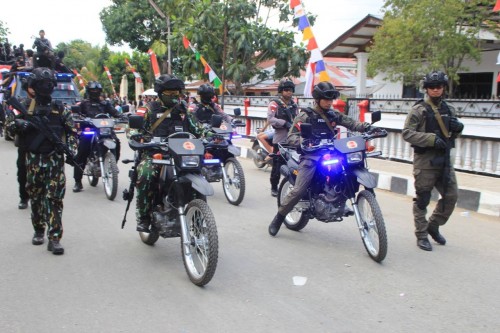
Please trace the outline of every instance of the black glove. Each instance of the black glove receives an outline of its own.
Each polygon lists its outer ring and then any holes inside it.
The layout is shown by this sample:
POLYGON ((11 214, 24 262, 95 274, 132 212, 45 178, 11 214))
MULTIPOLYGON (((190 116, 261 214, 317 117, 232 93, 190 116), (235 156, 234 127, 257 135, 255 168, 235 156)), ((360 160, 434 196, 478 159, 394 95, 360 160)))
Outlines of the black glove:
POLYGON ((292 123, 288 122, 286 122, 283 127, 287 129, 288 130, 292 127, 292 123))
POLYGON ((15 119, 15 124, 18 130, 24 132, 34 127, 31 122, 21 119, 15 119))
POLYGON ((446 149, 447 147, 447 143, 442 139, 438 136, 436 136, 434 144, 434 147, 437 149, 446 149))
POLYGON ((364 130, 363 132, 367 132, 372 130, 376 128, 374 127, 372 127, 370 123, 365 122, 364 124, 363 122, 363 126, 364 130))
POLYGON ((455 117, 451 117, 453 118, 450 118, 449 128, 451 132, 458 133, 462 132, 462 131, 464 127, 463 123, 462 123, 455 117))

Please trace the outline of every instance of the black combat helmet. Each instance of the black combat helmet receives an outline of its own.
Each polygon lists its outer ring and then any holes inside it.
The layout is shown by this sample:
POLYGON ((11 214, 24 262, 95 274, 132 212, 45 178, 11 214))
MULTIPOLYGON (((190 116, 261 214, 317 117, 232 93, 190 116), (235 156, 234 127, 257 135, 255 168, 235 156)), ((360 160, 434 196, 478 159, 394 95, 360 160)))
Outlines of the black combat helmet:
POLYGON ((423 86, 424 90, 426 88, 440 86, 447 86, 448 84, 448 76, 444 73, 441 71, 434 71, 425 75, 423 82, 423 86))
POLYGON ((185 89, 185 85, 183 81, 177 78, 176 76, 167 74, 163 74, 158 77, 155 81, 154 86, 154 91, 160 96, 161 92, 162 92, 166 90, 177 91, 181 91, 185 89))
POLYGON ((89 81, 86 86, 86 91, 88 94, 90 99, 93 100, 99 100, 99 98, 102 92, 102 86, 99 82, 95 81, 89 81))
POLYGON ((215 96, 215 91, 213 87, 211 85, 207 84, 202 84, 197 90, 198 95, 200 96, 201 102, 206 104, 211 102, 213 97, 215 96))
POLYGON ((335 88, 335 87, 332 83, 328 82, 321 82, 316 85, 315 85, 312 93, 312 97, 316 100, 324 99, 329 100, 333 100, 338 98, 340 94, 335 88))
POLYGON ((292 89, 292 92, 295 92, 295 85, 291 79, 286 78, 281 80, 278 86, 278 93, 282 93, 284 89, 288 88, 292 89))
POLYGON ((27 82, 27 86, 35 91, 36 94, 44 96, 50 96, 53 90, 57 84, 57 82, 54 71, 48 68, 44 67, 34 68, 28 77, 27 82))

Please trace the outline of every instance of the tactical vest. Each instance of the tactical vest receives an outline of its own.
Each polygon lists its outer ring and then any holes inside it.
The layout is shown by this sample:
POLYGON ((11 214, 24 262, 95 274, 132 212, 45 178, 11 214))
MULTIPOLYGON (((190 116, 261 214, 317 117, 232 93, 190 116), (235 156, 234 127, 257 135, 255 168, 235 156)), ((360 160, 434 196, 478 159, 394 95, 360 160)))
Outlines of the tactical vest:
MULTIPOLYGON (((26 117, 28 122, 35 117, 41 117, 49 129, 63 140, 64 129, 62 115, 62 108, 53 103, 53 104, 45 106, 36 106, 33 112, 26 117)), ((37 128, 29 131, 24 135, 23 146, 29 151, 33 153, 44 154, 52 153, 56 150, 55 145, 41 132, 37 128)))
POLYGON ((94 102, 89 100, 85 100, 87 101, 82 102, 83 111, 82 113, 91 118, 95 118, 96 115, 102 113, 106 114, 110 113, 110 108, 112 108, 113 107, 109 104, 104 102, 94 102))
MULTIPOLYGON (((164 120, 157 126, 153 133, 154 136, 161 137, 166 137, 176 132, 182 132, 180 131, 188 132, 189 128, 188 127, 187 119, 182 119, 182 113, 186 114, 187 110, 184 104, 177 104, 164 120)), ((171 109, 164 108, 159 102, 151 102, 148 107, 150 111, 151 115, 151 125, 153 125, 157 120, 161 118, 164 113, 171 109)))
MULTIPOLYGON (((315 110, 309 107, 304 110, 308 115, 308 121, 312 126, 312 132, 315 138, 320 139, 333 139, 334 135, 325 121, 319 114, 317 114, 315 110)), ((326 118, 328 119, 333 128, 335 128, 335 125, 331 123, 335 123, 335 120, 333 116, 326 113, 324 113, 326 118)))
POLYGON ((290 105, 287 106, 282 100, 278 99, 272 99, 272 101, 276 102, 278 106, 278 109, 275 116, 276 118, 285 120, 286 122, 293 123, 294 119, 297 115, 297 110, 298 108, 296 103, 292 100, 290 105))
MULTIPOLYGON (((433 133, 442 138, 444 137, 444 135, 435 116, 434 111, 430 105, 426 103, 422 100, 420 100, 415 103, 415 105, 419 104, 425 107, 426 111, 424 112, 425 122, 426 120, 425 131, 427 133, 433 133)), ((451 112, 447 104, 442 100, 441 106, 438 110, 441 115, 444 124, 447 130, 450 131, 449 127, 451 115, 451 112)), ((423 154, 429 149, 433 149, 433 147, 422 147, 412 146, 415 153, 423 154)), ((455 148, 454 138, 450 138, 451 142, 450 148, 455 148)))
POLYGON ((215 108, 215 104, 214 106, 206 105, 200 103, 197 108, 195 114, 198 121, 202 123, 210 123, 212 118, 212 115, 217 114, 215 108))

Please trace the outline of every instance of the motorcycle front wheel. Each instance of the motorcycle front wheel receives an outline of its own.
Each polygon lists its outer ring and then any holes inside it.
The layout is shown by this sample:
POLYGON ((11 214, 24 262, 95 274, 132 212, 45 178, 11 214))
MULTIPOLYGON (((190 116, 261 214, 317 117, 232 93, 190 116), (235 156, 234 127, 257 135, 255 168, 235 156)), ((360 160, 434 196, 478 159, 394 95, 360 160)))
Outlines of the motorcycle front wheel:
MULTIPOLYGON (((299 211, 295 206, 290 213, 285 217, 284 223, 287 228, 294 231, 299 231, 305 227, 308 223, 309 219, 306 213, 307 212, 299 211)), ((277 196, 278 207, 280 207, 283 201, 289 192, 293 189, 293 186, 286 177, 281 182, 278 191, 278 198, 277 196)))
POLYGON ((108 151, 105 155, 103 164, 104 168, 103 181, 104 189, 106 196, 109 200, 113 200, 116 196, 118 187, 118 169, 115 155, 112 152, 108 151))
POLYGON ((262 149, 257 142, 255 142, 252 147, 253 155, 253 161, 256 167, 260 169, 264 167, 266 163, 263 161, 262 156, 262 149))
POLYGON ((186 220, 189 239, 181 239, 181 246, 184 265, 187 273, 190 279, 195 285, 202 286, 210 282, 215 272, 218 260, 218 237, 215 219, 211 210, 207 203, 199 199, 195 199, 190 202, 186 209, 186 220))
POLYGON ((245 181, 244 172, 242 167, 240 163, 234 158, 228 158, 224 165, 225 171, 228 178, 228 182, 224 181, 224 179, 222 183, 225 196, 229 203, 234 205, 238 205, 242 202, 245 192, 245 181))
POLYGON ((365 248, 369 255, 374 261, 379 262, 383 261, 387 253, 387 238, 384 219, 381 210, 374 194, 364 189, 363 191, 359 192, 356 201, 361 221, 360 220, 361 229, 360 231, 362 240, 365 248))

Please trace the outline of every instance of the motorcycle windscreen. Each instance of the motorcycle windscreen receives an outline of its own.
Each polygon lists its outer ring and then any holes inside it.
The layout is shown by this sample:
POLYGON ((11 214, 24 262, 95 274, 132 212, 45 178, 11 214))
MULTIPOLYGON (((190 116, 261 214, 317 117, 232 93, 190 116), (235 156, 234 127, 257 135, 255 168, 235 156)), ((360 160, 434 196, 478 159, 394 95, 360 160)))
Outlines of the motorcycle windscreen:
POLYGON ((365 144, 365 140, 360 136, 357 136, 353 137, 343 138, 335 140, 334 144, 336 150, 344 154, 356 152, 360 151, 364 151, 366 148, 365 144))
POLYGON ((205 149, 202 141, 198 139, 178 138, 170 138, 168 141, 169 150, 176 155, 203 155, 205 149))

